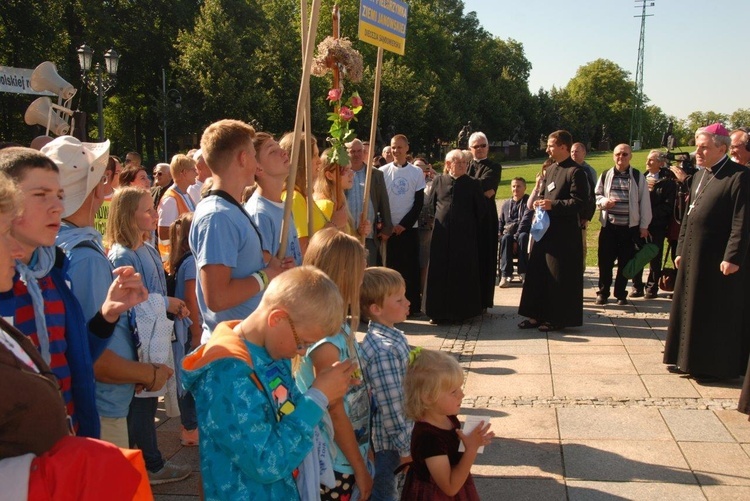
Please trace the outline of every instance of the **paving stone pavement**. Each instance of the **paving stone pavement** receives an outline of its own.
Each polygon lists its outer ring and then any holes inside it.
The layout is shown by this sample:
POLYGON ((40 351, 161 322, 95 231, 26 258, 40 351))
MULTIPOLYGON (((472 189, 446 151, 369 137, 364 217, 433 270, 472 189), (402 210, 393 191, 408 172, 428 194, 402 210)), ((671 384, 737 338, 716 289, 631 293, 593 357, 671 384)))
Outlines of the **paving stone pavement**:
MULTIPOLYGON (((517 308, 522 285, 514 281, 508 289, 496 289, 495 306, 482 316, 460 325, 434 326, 422 321, 400 324, 412 345, 449 352, 456 356, 465 371, 463 416, 488 415, 497 436, 478 458, 472 470, 482 500, 590 500, 651 499, 712 500, 750 499, 750 421, 736 410, 742 379, 708 385, 667 371, 661 361, 671 301, 662 296, 654 300, 634 299, 627 306, 595 305, 596 269, 588 268, 586 274, 584 297, 584 326, 545 334, 534 330, 519 330, 517 308)), ((166 419, 160 410, 158 430, 160 449, 172 461, 193 466, 194 474, 186 481, 154 487, 156 499, 166 501, 198 499, 199 463, 198 449, 179 446, 179 419, 166 419)))

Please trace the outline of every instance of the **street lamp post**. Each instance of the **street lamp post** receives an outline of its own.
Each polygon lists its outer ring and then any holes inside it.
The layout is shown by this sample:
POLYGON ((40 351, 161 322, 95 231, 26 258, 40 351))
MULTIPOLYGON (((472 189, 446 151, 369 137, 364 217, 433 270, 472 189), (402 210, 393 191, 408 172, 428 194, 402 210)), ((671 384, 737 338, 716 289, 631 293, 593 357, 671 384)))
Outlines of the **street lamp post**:
POLYGON ((116 83, 116 78, 119 62, 119 54, 113 49, 108 50, 104 55, 104 59, 106 70, 106 74, 104 73, 100 63, 96 63, 93 68, 95 74, 95 78, 90 75, 94 51, 88 46, 84 44, 77 50, 81 72, 83 82, 88 86, 91 91, 97 93, 98 117, 98 137, 99 141, 104 141, 103 97, 116 83))
POLYGON ((162 68, 163 98, 163 121, 164 143, 164 159, 165 163, 169 163, 168 148, 168 135, 167 131, 168 127, 167 114, 167 109, 168 99, 173 103, 177 109, 181 109, 181 95, 179 91, 175 89, 171 89, 167 90, 166 85, 166 76, 164 68, 162 68))

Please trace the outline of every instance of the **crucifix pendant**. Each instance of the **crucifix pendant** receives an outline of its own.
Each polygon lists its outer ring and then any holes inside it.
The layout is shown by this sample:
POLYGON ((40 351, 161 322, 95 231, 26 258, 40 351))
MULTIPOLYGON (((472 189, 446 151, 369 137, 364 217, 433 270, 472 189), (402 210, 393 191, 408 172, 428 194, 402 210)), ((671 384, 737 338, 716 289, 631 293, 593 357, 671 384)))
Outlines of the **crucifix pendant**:
POLYGON ((689 211, 688 209, 687 215, 689 215, 691 213, 695 206, 695 203, 691 203, 689 206, 689 211))

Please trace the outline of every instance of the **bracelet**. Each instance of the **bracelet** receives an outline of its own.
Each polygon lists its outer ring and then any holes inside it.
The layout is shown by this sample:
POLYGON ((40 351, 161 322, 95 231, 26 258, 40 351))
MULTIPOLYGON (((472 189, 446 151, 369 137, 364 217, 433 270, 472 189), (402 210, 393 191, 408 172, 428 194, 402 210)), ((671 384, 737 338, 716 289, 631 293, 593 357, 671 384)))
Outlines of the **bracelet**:
POLYGON ((151 364, 154 370, 153 374, 153 378, 151 383, 147 388, 146 386, 146 391, 152 391, 153 387, 155 386, 157 374, 158 367, 157 365, 152 363, 153 364, 151 364))
POLYGON ((260 274, 260 272, 256 272, 251 275, 257 282, 259 287, 259 291, 257 292, 261 292, 265 290, 265 284, 260 274))
POLYGON ((256 273, 261 277, 264 286, 263 289, 267 288, 270 282, 270 281, 266 272, 262 270, 260 270, 256 273))

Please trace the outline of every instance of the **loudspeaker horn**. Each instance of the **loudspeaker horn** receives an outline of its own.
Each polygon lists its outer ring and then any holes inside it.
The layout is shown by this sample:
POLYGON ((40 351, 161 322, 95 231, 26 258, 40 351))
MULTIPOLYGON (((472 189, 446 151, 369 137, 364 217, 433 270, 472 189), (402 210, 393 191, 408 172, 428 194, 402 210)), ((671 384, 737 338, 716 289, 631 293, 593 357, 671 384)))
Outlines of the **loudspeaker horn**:
POLYGON ((62 99, 66 101, 72 98, 76 93, 76 88, 61 77, 57 72, 56 66, 51 61, 45 61, 36 67, 32 74, 30 83, 33 90, 39 92, 48 91, 54 93, 62 99))
MULTIPOLYGON (((49 97, 40 97, 31 103, 25 113, 24 119, 26 124, 31 125, 40 125, 46 127, 48 132, 51 131, 57 136, 66 135, 70 131, 70 127, 66 120, 60 117, 57 113, 53 113, 53 110, 62 108, 53 104, 49 97)), ((61 111, 65 110, 64 107, 61 111)))

